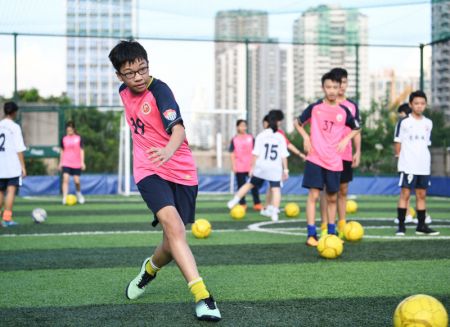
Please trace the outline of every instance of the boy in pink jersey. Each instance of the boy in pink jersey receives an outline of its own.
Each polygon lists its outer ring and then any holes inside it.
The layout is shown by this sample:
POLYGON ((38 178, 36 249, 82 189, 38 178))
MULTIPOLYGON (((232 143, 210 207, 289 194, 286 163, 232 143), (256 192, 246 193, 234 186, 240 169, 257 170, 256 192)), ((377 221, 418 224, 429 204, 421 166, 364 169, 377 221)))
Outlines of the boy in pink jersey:
MULTIPOLYGON (((254 138, 251 134, 247 134, 247 124, 246 120, 240 119, 236 122, 237 135, 233 137, 230 143, 229 150, 231 157, 232 169, 236 176, 237 185, 239 189, 247 182, 252 165, 253 156, 252 154, 254 142, 254 138)), ((253 188, 251 191, 254 204, 253 209, 259 212, 262 208, 261 202, 259 196, 258 188, 253 188)), ((238 203, 246 207, 245 195, 238 203)))
POLYGON ((177 102, 167 84, 149 75, 147 51, 137 41, 122 41, 111 50, 109 57, 115 69, 118 78, 122 83, 119 90, 125 109, 125 116, 131 131, 133 143, 133 166, 134 178, 141 195, 154 216, 153 226, 160 222, 163 230, 163 241, 154 251, 152 256, 144 260, 139 273, 127 286, 126 295, 129 300, 140 297, 161 268, 174 260, 182 273, 196 302, 195 313, 199 320, 217 321, 222 318, 215 301, 208 291, 198 271, 195 259, 186 240, 185 225, 194 222, 198 183, 195 163, 185 135, 185 131, 177 102))
MULTIPOLYGON (((343 170, 340 177, 340 185, 338 193, 337 211, 339 219, 337 227, 340 237, 343 238, 343 232, 346 222, 346 206, 349 182, 353 180, 353 168, 359 167, 361 152, 361 135, 359 132, 353 139, 353 143, 356 151, 353 154, 352 143, 350 141, 342 154, 343 166, 343 170)), ((347 98, 345 94, 348 84, 348 74, 346 70, 342 68, 335 68, 330 71, 340 80, 340 87, 337 99, 337 102, 343 105, 349 109, 354 119, 360 122, 359 109, 356 103, 347 98)), ((322 221, 321 226, 322 234, 327 234, 327 224, 328 220, 326 196, 322 191, 320 201, 321 215, 322 221)), ((353 131, 347 126, 345 129, 345 136, 353 131)))
POLYGON ((341 155, 348 143, 359 131, 359 125, 345 106, 338 104, 337 99, 340 83, 336 75, 329 72, 322 77, 322 87, 326 98, 307 107, 294 123, 297 130, 304 139, 304 149, 307 154, 302 186, 309 189, 306 210, 308 234, 306 244, 310 246, 317 246, 318 242, 315 223, 315 207, 321 191, 325 188, 328 205, 328 234, 335 234, 335 223, 337 195, 339 188, 340 174, 343 169, 342 159, 341 155), (310 137, 303 127, 307 122, 311 124, 310 137), (344 137, 346 125, 351 128, 352 132, 344 137))
POLYGON ((81 136, 76 133, 74 122, 70 121, 66 123, 66 136, 62 137, 61 144, 60 158, 59 169, 63 172, 62 191, 63 195, 62 204, 65 205, 69 189, 69 182, 70 176, 73 176, 76 189, 77 200, 80 204, 84 204, 85 200, 81 192, 80 176, 82 170, 85 170, 84 151, 84 145, 81 136))

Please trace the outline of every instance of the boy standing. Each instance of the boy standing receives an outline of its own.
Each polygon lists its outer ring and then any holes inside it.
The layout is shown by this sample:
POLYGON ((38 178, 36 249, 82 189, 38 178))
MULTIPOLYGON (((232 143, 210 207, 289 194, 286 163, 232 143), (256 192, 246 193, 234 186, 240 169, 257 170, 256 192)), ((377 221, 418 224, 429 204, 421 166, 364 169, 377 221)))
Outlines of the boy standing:
POLYGON ((111 50, 109 57, 115 69, 118 78, 122 83, 119 90, 125 109, 125 116, 131 131, 133 143, 133 171, 136 184, 145 202, 154 215, 153 225, 161 223, 163 231, 163 240, 155 250, 152 256, 144 260, 139 273, 127 286, 126 295, 129 300, 140 297, 161 268, 174 260, 181 271, 196 302, 195 313, 199 320, 217 321, 222 318, 215 301, 207 289, 198 271, 195 259, 186 240, 185 225, 195 221, 195 208, 198 185, 196 167, 186 138, 183 124, 178 105, 169 87, 163 82, 149 75, 147 51, 137 41, 122 41, 111 50))
POLYGON ((427 105, 427 98, 425 93, 419 90, 410 94, 409 103, 412 111, 411 114, 400 120, 397 124, 394 137, 396 155, 399 157, 398 162, 398 171, 400 175, 399 185, 401 188, 397 211, 398 225, 397 236, 404 236, 406 232, 405 223, 405 218, 410 196, 411 190, 414 187, 416 196, 416 208, 418 223, 416 230, 416 235, 439 235, 439 233, 428 227, 425 221, 426 215, 426 191, 430 183, 430 178, 431 156, 428 148, 431 144, 431 139, 432 121, 422 115, 427 105))
POLYGON ((358 123, 353 117, 348 108, 338 103, 337 100, 340 84, 338 77, 329 71, 322 78, 322 86, 325 98, 307 107, 294 123, 297 130, 304 139, 304 150, 307 154, 302 186, 309 189, 306 212, 308 233, 306 245, 316 247, 318 243, 315 222, 315 207, 321 191, 325 188, 327 203, 328 225, 328 234, 335 234, 335 223, 337 200, 340 182, 340 173, 343 169, 342 158, 342 153, 351 139, 360 132, 358 123), (310 137, 303 127, 308 121, 311 125, 310 137), (346 125, 353 130, 344 137, 346 125))
POLYGON ((26 171, 24 157, 23 153, 26 149, 24 143, 20 126, 15 121, 19 107, 13 102, 6 102, 4 105, 4 111, 5 117, 0 122, 0 160, 1 164, 0 175, 0 212, 4 204, 1 227, 11 227, 18 224, 12 220, 13 211, 13 206, 17 189, 21 184, 21 178, 26 176, 26 171))
MULTIPOLYGON (((346 222, 346 206, 349 183, 353 180, 353 169, 359 166, 361 154, 361 135, 359 132, 353 139, 355 150, 353 154, 352 142, 348 142, 346 147, 342 154, 343 170, 340 175, 340 182, 338 194, 337 211, 339 220, 337 227, 340 237, 343 238, 343 232, 346 222)), ((340 68, 335 68, 330 71, 340 80, 340 86, 336 102, 348 108, 354 119, 359 123, 360 121, 358 105, 346 97, 346 91, 348 84, 348 75, 347 70, 340 68)), ((322 232, 326 231, 327 227, 327 204, 325 195, 322 191, 321 201, 320 205, 321 209, 322 222, 321 227, 322 232)), ((353 131, 348 127, 345 127, 345 136, 353 131)))

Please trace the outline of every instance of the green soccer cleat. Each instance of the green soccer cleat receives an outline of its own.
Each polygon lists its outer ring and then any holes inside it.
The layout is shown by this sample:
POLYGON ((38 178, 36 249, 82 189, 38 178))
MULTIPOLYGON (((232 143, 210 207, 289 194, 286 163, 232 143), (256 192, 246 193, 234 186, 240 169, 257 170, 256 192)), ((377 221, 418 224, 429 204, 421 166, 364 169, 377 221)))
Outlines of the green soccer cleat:
POLYGON ((216 303, 212 296, 209 297, 200 301, 196 303, 195 312, 195 314, 198 320, 207 321, 211 321, 216 322, 220 320, 221 320, 221 315, 216 303))
POLYGON ((328 235, 328 229, 321 229, 321 232, 320 237, 322 237, 328 235))
POLYGON ((146 258, 143 263, 141 269, 139 273, 128 285, 126 289, 126 297, 131 300, 137 299, 139 297, 144 293, 147 286, 156 276, 157 275, 153 276, 147 273, 145 267, 150 258, 146 258))

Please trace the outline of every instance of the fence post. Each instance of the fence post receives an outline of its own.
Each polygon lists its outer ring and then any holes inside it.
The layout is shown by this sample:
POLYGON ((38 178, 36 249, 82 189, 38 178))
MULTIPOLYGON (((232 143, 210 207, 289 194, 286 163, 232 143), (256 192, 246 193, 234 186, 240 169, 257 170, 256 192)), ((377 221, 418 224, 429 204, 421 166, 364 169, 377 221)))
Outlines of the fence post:
POLYGON ((424 44, 420 44, 420 90, 424 91, 424 44))
POLYGON ((13 33, 14 47, 14 90, 13 99, 16 103, 18 100, 17 79, 17 39, 18 33, 13 33))
POLYGON ((355 95, 356 99, 355 99, 358 104, 360 99, 359 82, 359 44, 355 44, 355 50, 356 56, 355 55, 356 64, 355 62, 356 66, 355 68, 356 72, 355 86, 356 90, 355 89, 356 94, 355 95))
POLYGON ((246 65, 246 78, 245 82, 246 88, 245 94, 246 98, 246 117, 248 129, 248 133, 252 133, 252 125, 250 93, 250 68, 249 39, 245 39, 245 43, 246 65))

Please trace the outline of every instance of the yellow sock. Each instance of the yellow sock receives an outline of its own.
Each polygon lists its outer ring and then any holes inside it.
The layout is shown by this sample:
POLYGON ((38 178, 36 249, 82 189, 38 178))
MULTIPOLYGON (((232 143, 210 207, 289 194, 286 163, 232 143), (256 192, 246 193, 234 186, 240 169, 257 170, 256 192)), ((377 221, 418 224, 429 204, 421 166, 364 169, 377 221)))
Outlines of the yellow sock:
POLYGON ((188 283, 188 286, 192 294, 194 295, 196 304, 199 301, 207 298, 211 295, 210 294, 206 288, 202 278, 198 278, 188 283))
POLYGON ((321 230, 327 230, 327 226, 328 228, 327 223, 323 222, 325 223, 321 223, 321 230))
POLYGON ((339 220, 338 223, 338 231, 343 232, 344 230, 345 224, 346 226, 346 221, 344 220, 339 220))
POLYGON ((151 275, 151 276, 155 276, 156 274, 161 268, 156 266, 153 262, 153 255, 148 262, 146 264, 145 268, 147 273, 151 275))

